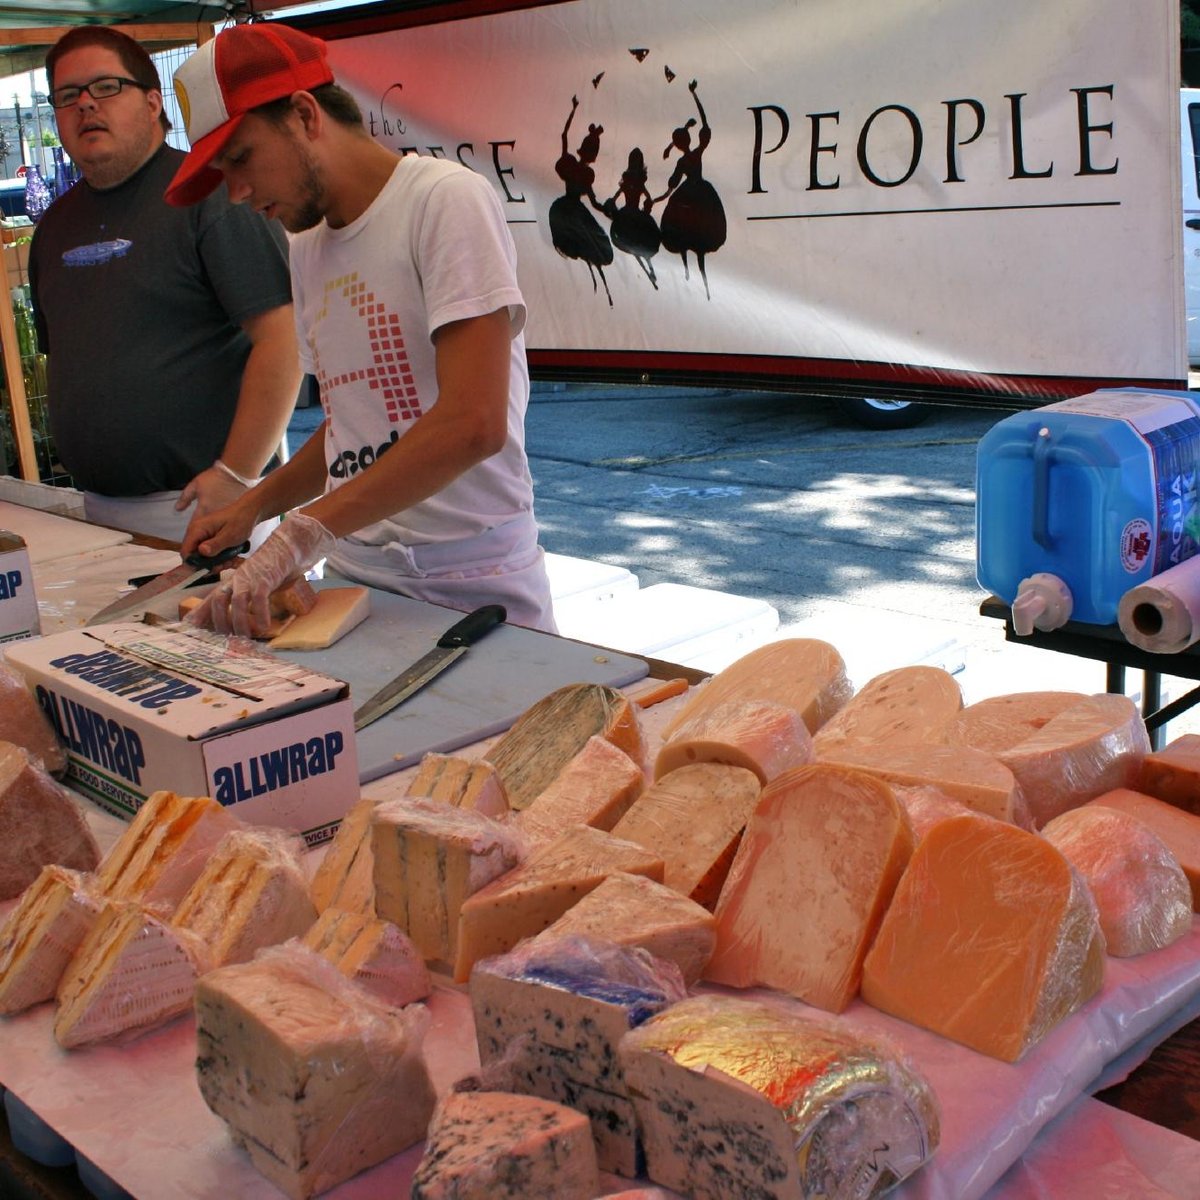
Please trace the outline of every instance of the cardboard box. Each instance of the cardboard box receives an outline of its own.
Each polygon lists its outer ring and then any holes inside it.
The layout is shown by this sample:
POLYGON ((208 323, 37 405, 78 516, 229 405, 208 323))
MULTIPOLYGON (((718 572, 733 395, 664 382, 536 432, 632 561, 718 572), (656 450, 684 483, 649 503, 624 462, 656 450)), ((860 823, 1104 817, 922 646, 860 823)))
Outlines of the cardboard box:
POLYGON ((69 754, 68 777, 74 787, 120 818, 129 819, 155 790, 212 796, 246 823, 281 827, 302 834, 310 847, 330 839, 345 812, 359 797, 357 756, 349 687, 345 683, 202 630, 120 623, 68 631, 7 648, 6 661, 22 675, 61 737, 69 754))
POLYGON ((41 631, 39 614, 31 570, 30 557, 23 537, 11 532, 0 530, 0 644, 39 636, 41 631))

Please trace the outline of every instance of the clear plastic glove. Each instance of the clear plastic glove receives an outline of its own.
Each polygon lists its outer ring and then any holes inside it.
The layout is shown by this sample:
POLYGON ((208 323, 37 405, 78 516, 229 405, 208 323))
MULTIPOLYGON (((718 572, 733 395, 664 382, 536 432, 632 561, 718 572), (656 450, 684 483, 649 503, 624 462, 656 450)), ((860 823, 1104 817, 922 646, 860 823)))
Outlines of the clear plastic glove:
POLYGON ((335 538, 319 521, 301 513, 289 514, 257 551, 248 557, 227 582, 216 587, 186 619, 187 623, 213 628, 220 633, 251 637, 265 633, 271 624, 269 599, 272 592, 299 576, 334 547, 335 538))

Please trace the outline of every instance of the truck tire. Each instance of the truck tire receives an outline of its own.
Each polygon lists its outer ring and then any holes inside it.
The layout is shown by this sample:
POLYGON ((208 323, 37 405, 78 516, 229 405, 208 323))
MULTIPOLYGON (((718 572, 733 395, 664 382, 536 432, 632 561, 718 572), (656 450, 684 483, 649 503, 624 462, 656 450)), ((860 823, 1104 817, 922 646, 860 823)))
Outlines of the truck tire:
POLYGON ((853 397, 842 401, 842 406, 847 414, 858 424, 873 429, 896 429, 913 427, 928 419, 932 414, 933 406, 914 402, 874 397, 853 397))

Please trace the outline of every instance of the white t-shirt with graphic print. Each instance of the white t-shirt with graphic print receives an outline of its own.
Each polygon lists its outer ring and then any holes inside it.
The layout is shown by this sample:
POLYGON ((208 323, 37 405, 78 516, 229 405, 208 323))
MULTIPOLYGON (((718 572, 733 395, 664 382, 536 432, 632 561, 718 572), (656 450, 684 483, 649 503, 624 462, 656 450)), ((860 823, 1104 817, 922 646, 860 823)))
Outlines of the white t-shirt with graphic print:
POLYGON ((456 163, 412 154, 401 159, 383 190, 357 221, 336 230, 323 223, 292 239, 290 258, 302 367, 317 378, 328 426, 326 438, 327 489, 336 487, 367 467, 437 401, 433 332, 446 323, 508 308, 512 329, 507 441, 502 451, 473 467, 430 498, 363 529, 342 542, 375 546, 444 543, 467 539, 532 512, 532 483, 524 448, 524 420, 529 388, 523 336, 525 305, 516 280, 515 252, 498 197, 484 178, 456 163))

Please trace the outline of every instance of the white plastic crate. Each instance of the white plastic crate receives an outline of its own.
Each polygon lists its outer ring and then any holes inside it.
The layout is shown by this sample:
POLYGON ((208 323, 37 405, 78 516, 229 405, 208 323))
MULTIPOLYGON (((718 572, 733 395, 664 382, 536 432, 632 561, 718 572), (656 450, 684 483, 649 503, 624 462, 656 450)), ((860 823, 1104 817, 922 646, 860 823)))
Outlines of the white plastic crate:
POLYGON ((730 661, 767 639, 778 626, 778 612, 769 603, 752 598, 678 584, 659 584, 616 596, 607 602, 587 609, 575 605, 559 616, 559 632, 565 636, 628 652, 709 669, 696 660, 731 654, 730 661))
POLYGON ((629 591, 637 591, 639 584, 638 577, 625 568, 597 561, 562 555, 546 553, 545 562, 556 610, 561 602, 573 604, 590 601, 604 601, 629 591))

